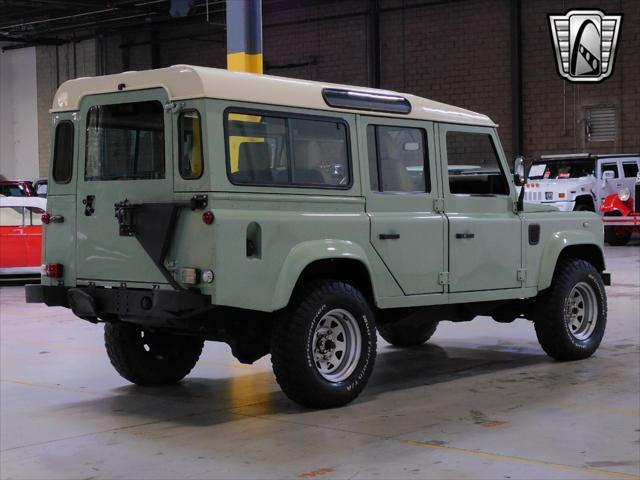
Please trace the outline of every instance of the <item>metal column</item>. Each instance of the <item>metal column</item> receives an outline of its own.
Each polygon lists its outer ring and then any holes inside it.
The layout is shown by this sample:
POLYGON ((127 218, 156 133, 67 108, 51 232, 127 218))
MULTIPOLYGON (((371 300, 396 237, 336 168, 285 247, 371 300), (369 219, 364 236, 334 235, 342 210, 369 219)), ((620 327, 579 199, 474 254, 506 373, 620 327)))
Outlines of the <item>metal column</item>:
POLYGON ((226 5, 227 40, 227 70, 257 73, 262 75, 263 71, 262 38, 262 0, 227 0, 226 5))

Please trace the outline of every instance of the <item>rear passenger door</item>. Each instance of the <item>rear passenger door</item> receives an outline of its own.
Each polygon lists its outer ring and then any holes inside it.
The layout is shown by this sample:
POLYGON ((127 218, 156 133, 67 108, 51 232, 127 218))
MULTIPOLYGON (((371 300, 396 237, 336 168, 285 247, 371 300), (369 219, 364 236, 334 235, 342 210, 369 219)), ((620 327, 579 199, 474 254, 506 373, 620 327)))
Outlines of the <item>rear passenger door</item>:
POLYGON ((437 293, 443 292, 443 286, 439 281, 439 273, 445 271, 445 218, 433 207, 439 191, 434 140, 434 128, 431 122, 406 121, 387 118, 360 117, 358 128, 360 132, 362 177, 369 180, 363 188, 366 193, 366 207, 371 223, 370 242, 406 295, 437 293))
POLYGON ((464 292, 516 288, 522 286, 517 274, 522 261, 522 233, 521 218, 514 210, 516 194, 513 184, 507 177, 508 168, 495 130, 491 128, 441 124, 439 128, 439 145, 442 158, 445 213, 449 223, 448 239, 449 251, 450 292, 464 292))

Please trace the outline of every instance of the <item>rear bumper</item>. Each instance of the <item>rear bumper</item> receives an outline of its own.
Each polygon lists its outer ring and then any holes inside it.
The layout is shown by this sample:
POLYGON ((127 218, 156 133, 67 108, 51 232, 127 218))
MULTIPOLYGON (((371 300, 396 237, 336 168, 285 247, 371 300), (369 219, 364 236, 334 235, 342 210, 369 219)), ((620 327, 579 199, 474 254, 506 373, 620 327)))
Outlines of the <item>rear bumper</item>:
POLYGON ((75 314, 81 318, 90 320, 113 315, 123 318, 129 317, 140 318, 148 317, 165 318, 181 318, 207 307, 211 307, 211 296, 187 291, 117 288, 75 287, 71 288, 62 286, 26 285, 26 303, 43 303, 49 306, 59 306, 71 308, 75 314))

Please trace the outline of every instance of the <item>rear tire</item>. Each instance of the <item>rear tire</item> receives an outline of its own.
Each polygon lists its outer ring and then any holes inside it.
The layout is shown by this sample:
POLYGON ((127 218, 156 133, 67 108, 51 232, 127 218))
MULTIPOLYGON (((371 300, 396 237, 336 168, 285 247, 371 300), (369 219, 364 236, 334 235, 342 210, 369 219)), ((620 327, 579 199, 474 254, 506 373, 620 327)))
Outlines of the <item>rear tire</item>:
POLYGON ((352 285, 337 280, 316 280, 302 285, 295 293, 289 305, 276 320, 272 333, 271 354, 273 369, 278 383, 285 394, 293 401, 308 408, 330 408, 344 405, 355 399, 365 387, 372 371, 376 355, 376 336, 373 315, 365 297, 352 285))
POLYGON ((197 362, 201 354, 204 343, 202 338, 170 334, 162 332, 149 332, 134 324, 119 322, 105 324, 105 345, 111 363, 119 374, 124 378, 137 385, 150 386, 164 385, 176 383, 182 379, 190 372, 197 362))
POLYGON ((585 260, 577 259, 560 260, 557 266, 551 287, 539 294, 536 304, 538 309, 534 317, 535 331, 540 344, 546 353, 554 359, 561 361, 584 359, 590 356, 596 351, 602 340, 605 331, 607 315, 607 300, 603 282, 601 276, 594 266, 585 260))
POLYGON ((422 345, 432 337, 436 330, 439 322, 437 321, 430 321, 415 325, 401 325, 390 322, 379 326, 378 331, 381 337, 391 345, 399 347, 409 347, 422 345))

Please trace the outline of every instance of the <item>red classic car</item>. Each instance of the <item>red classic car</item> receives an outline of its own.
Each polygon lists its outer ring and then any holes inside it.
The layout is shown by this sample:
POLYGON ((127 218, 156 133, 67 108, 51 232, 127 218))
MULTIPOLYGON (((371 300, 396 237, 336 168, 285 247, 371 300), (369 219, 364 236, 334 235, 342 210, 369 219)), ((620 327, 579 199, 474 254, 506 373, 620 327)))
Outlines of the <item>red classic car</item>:
POLYGON ((32 182, 24 180, 8 180, 0 175, 0 195, 7 196, 21 197, 25 197, 36 196, 36 192, 33 186, 32 182))
POLYGON ((603 220, 605 224, 605 241, 611 245, 620 246, 628 243, 633 232, 640 232, 640 174, 637 175, 633 193, 629 188, 625 187, 621 188, 617 194, 611 194, 604 199, 599 211, 604 215, 603 220))
POLYGON ((38 197, 8 197, 0 196, 0 275, 35 274, 40 273, 41 259, 42 223, 41 217, 46 210, 46 199, 38 197))

